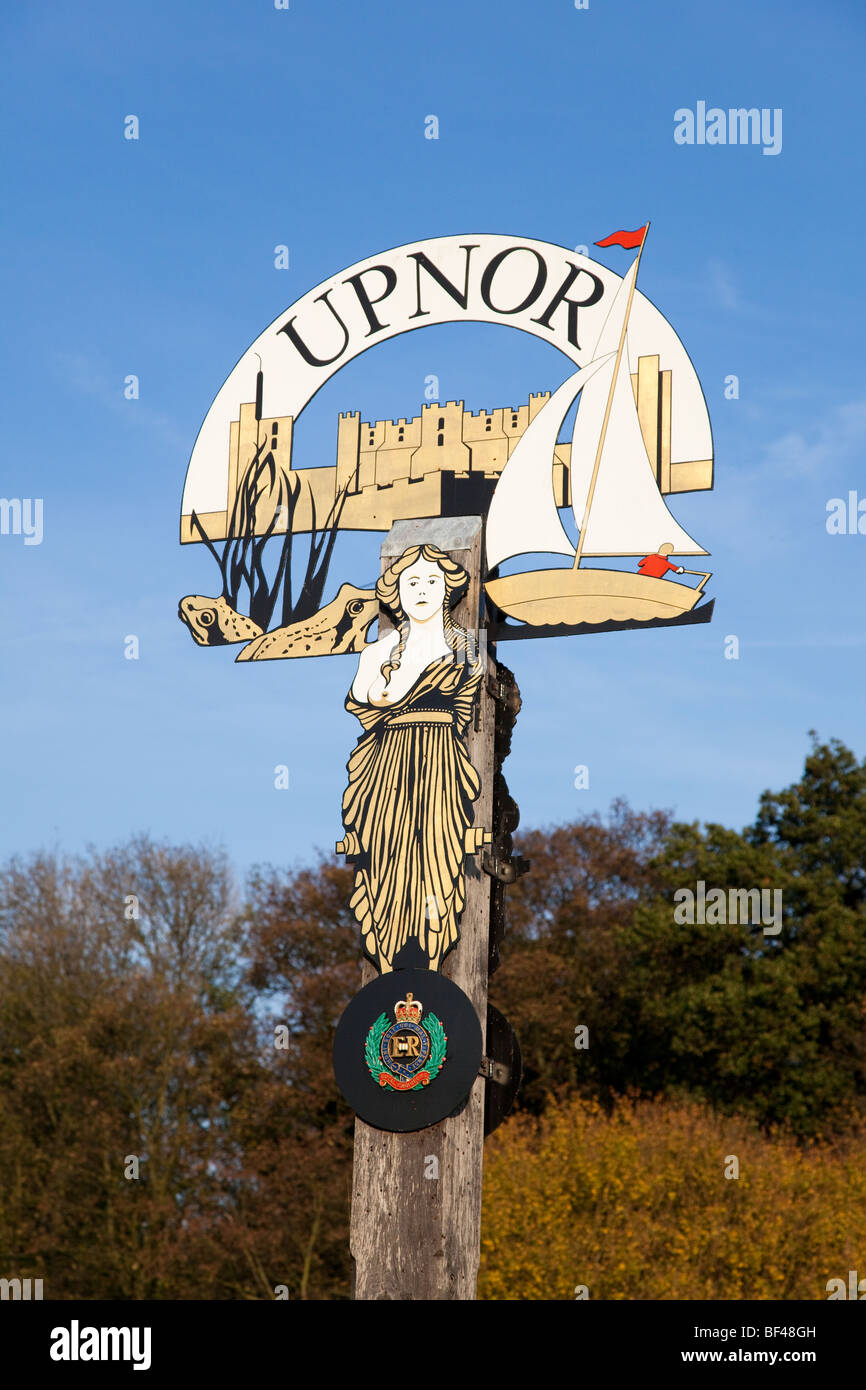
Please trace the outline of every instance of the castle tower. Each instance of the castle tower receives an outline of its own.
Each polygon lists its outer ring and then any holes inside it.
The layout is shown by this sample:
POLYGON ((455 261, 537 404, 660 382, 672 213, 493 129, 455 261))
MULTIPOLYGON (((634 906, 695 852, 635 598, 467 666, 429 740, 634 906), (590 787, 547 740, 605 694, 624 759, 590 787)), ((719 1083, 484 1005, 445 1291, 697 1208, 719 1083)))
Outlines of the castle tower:
MULTIPOLYGON (((258 403, 251 402, 240 404, 238 421, 231 422, 230 427, 226 525, 231 514, 239 486, 259 449, 261 459, 272 453, 277 470, 290 474, 292 467, 293 416, 258 418, 258 403)), ((273 516, 276 505, 275 498, 261 502, 256 512, 256 531, 266 528, 273 516)), ((278 522, 276 530, 285 530, 285 520, 278 522)))
POLYGON ((491 477, 498 476, 507 461, 508 455, 508 440, 503 427, 503 410, 499 408, 491 411, 480 411, 476 414, 465 413, 463 419, 463 437, 470 449, 472 472, 491 477))
POLYGON ((420 416, 409 420, 402 418, 396 421, 385 421, 383 440, 377 452, 375 479, 378 487, 389 487, 402 480, 408 482, 411 470, 411 462, 422 441, 422 429, 420 416))
POLYGON ((430 472, 449 470, 459 474, 469 473, 471 465, 471 452, 463 439, 464 402, 451 401, 444 405, 434 404, 426 405, 422 408, 420 445, 412 454, 410 473, 412 479, 420 478, 430 472))
POLYGON ((338 492, 349 481, 349 495, 355 495, 359 490, 360 484, 358 476, 360 453, 360 443, 361 427, 360 412, 340 412, 338 420, 335 487, 338 492))

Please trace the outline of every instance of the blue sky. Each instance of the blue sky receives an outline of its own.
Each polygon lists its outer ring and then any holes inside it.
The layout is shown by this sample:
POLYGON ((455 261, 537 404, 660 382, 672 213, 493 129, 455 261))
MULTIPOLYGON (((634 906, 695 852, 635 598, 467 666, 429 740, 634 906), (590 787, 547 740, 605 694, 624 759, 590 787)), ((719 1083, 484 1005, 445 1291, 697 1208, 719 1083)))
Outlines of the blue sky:
MULTIPOLYGON (((181 595, 214 591, 211 559, 176 540, 187 457, 209 404, 242 351, 289 303, 324 278, 379 250, 427 236, 490 230, 574 245, 653 219, 639 283, 683 338, 705 388, 716 442, 716 490, 677 501, 674 513, 712 551, 717 614, 711 626, 509 644, 500 654, 515 670, 525 699, 506 773, 526 825, 556 824, 626 796, 633 805, 741 826, 753 816, 759 792, 797 777, 812 727, 866 754, 865 535, 827 535, 827 500, 866 490, 862 320, 864 10, 855 0, 704 5, 623 0, 536 3, 342 4, 297 0, 279 12, 267 0, 14 7, 2 19, 5 204, 2 257, 4 433, 0 496, 44 499, 43 543, 0 534, 3 852, 108 845, 139 829, 174 840, 222 842, 242 870, 252 862, 301 863, 337 840, 345 762, 359 730, 341 706, 355 668, 352 658, 234 665, 232 650, 198 650, 176 616, 181 595), (697 105, 783 109, 783 150, 674 143, 674 111, 697 105), (139 115, 140 140, 123 139, 124 116, 139 115), (290 269, 274 269, 273 247, 290 246, 290 269), (124 377, 140 377, 140 400, 124 400, 124 377), (590 789, 574 789, 574 765, 589 766, 590 789), (289 766, 289 790, 274 789, 274 765, 289 766), (124 659, 126 635, 139 637, 140 660, 124 659), (440 139, 424 139, 424 118, 438 115, 440 139), (739 400, 724 399, 726 375, 739 377, 739 400), (729 634, 739 637, 739 661, 723 656, 729 634)), ((464 398, 468 408, 514 404, 563 380, 563 359, 551 348, 507 329, 459 324, 406 335, 360 357, 334 378, 305 412, 295 441, 305 463, 331 463, 337 412, 357 408, 369 419, 417 414, 428 373, 439 375, 442 399, 464 398)), ((378 570, 378 536, 340 538, 331 576, 367 583, 378 570)), ((599 252, 621 274, 629 258, 599 252)))

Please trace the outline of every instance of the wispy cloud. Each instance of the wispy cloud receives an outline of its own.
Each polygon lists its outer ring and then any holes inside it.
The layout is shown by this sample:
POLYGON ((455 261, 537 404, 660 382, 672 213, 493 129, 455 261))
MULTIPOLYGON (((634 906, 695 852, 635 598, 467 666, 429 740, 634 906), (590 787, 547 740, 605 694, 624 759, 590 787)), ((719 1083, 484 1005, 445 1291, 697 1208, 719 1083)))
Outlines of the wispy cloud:
POLYGON ((817 422, 810 432, 790 431, 765 446, 764 461, 771 471, 783 471, 787 476, 814 477, 832 472, 862 456, 866 441, 866 400, 849 402, 835 409, 817 422))
POLYGON ((711 288, 719 304, 726 309, 737 310, 743 308, 743 301, 741 293, 731 268, 717 258, 708 262, 708 277, 711 288))
POLYGON ((787 640, 765 639, 755 640, 749 637, 748 648, 802 648, 845 649, 866 646, 866 636, 862 636, 842 634, 837 636, 827 636, 805 637, 787 640))
POLYGON ((79 394, 90 397, 115 414, 123 414, 127 423, 131 422, 157 437, 171 448, 182 452, 188 449, 190 439, 171 417, 150 407, 142 399, 128 400, 123 396, 123 379, 112 374, 103 366, 81 353, 65 353, 56 355, 55 364, 57 374, 67 388, 79 394))

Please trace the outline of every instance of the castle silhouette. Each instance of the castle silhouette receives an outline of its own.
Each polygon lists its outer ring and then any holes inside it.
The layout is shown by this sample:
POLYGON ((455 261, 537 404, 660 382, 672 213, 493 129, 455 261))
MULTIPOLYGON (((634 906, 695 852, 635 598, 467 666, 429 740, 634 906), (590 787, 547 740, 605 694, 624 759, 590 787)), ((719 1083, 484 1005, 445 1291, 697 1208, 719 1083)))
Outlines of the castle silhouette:
MULTIPOLYGON (((303 533, 324 525, 339 489, 348 486, 338 525, 341 530, 388 531, 395 520, 485 513, 497 480, 519 439, 550 397, 550 392, 530 394, 526 405, 468 412, 463 401, 425 404, 420 414, 409 419, 362 421, 358 411, 339 414, 335 466, 292 469, 293 417, 261 418, 261 391, 256 402, 240 404, 239 418, 230 425, 226 510, 199 514, 199 520, 211 539, 224 539, 240 477, 259 449, 271 452, 276 465, 302 482, 292 522, 292 532, 303 533)), ((670 462, 671 371, 659 371, 659 356, 641 357, 632 379, 647 452, 662 493, 704 490, 712 487, 712 460, 670 462)), ((556 444, 552 486, 558 507, 570 505, 569 471, 571 444, 556 444)), ((261 535, 273 518, 274 505, 262 500, 256 513, 256 532, 261 535)), ((181 526, 181 541, 198 540, 185 513, 181 526)), ((278 516, 273 533, 285 532, 286 519, 278 516)))

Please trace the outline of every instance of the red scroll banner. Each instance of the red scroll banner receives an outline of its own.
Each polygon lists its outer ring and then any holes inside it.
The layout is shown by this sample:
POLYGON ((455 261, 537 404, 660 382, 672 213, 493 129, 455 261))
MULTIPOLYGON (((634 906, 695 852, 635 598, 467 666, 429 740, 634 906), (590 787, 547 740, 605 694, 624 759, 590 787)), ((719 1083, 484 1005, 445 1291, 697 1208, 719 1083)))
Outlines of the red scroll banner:
POLYGON ((389 1072, 380 1072, 379 1077, 379 1083, 382 1087, 389 1085, 396 1090, 401 1091, 409 1089, 417 1085, 419 1081, 425 1085, 429 1083, 430 1077, 429 1072, 425 1070, 417 1073, 405 1081, 401 1081, 396 1078, 389 1072))

